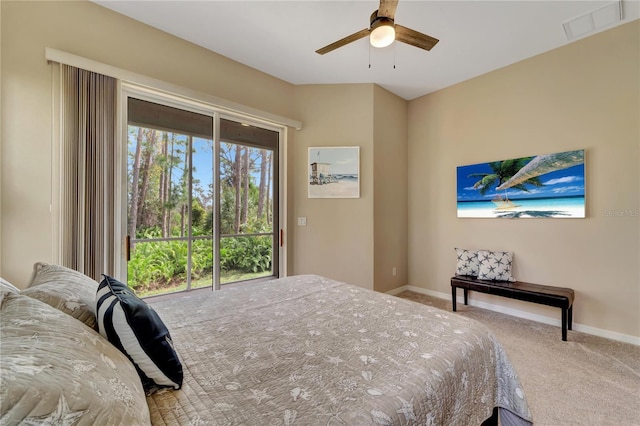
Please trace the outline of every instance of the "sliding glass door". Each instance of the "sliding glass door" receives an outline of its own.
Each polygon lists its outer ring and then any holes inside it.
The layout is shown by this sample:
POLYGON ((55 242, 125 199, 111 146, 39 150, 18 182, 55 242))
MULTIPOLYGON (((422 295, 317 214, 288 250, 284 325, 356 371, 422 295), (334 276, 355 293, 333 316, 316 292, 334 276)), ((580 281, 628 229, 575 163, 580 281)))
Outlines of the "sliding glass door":
POLYGON ((204 114, 131 97, 127 98, 128 143, 127 180, 128 184, 127 223, 128 245, 127 282, 140 296, 148 296, 273 276, 278 277, 278 178, 277 165, 279 133, 232 119, 221 119, 214 113, 204 114))
POLYGON ((220 201, 220 280, 223 284, 278 275, 278 185, 278 132, 257 127, 230 120, 220 119, 219 163, 220 201))

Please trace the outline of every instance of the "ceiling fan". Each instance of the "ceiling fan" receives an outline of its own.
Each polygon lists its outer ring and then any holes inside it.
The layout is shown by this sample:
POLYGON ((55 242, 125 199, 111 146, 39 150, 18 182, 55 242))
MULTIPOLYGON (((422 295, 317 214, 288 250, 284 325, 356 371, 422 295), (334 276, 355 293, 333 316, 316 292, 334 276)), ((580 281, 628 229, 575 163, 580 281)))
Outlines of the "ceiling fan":
POLYGON ((394 18, 396 9, 398 4, 398 0, 380 0, 379 8, 371 14, 370 21, 370 27, 357 32, 317 50, 316 53, 323 55, 338 48, 360 39, 369 35, 371 45, 375 47, 385 47, 391 44, 395 40, 406 43, 428 51, 440 40, 395 23, 394 18))

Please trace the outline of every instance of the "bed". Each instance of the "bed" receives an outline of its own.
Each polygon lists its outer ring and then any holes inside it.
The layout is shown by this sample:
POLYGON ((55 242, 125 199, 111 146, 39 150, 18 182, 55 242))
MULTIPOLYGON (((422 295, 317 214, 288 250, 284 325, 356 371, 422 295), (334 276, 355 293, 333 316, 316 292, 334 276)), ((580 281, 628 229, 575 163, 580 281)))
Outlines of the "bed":
POLYGON ((106 276, 100 284, 78 272, 56 265, 36 263, 30 283, 22 290, 0 281, 0 424, 139 425, 465 425, 498 424, 498 415, 502 425, 531 425, 531 416, 520 382, 503 349, 488 329, 476 322, 453 313, 314 275, 305 275, 227 288, 216 292, 201 290, 141 302, 125 285, 106 276), (163 345, 174 358, 159 356, 159 350, 145 350, 142 356, 152 356, 156 364, 148 365, 129 349, 120 347, 131 327, 141 331, 131 338, 138 344, 144 338, 163 345), (139 306, 161 335, 152 333, 131 316, 119 324, 116 306, 139 306), (150 377, 157 383, 154 367, 172 364, 179 376, 167 377, 175 386, 154 391, 145 384, 150 377), (121 327, 119 339, 110 338, 108 322, 121 327), (120 294, 113 305, 108 301, 120 294))
POLYGON ((175 347, 183 362, 184 382, 180 390, 162 390, 147 397, 152 425, 194 424, 249 425, 406 425, 479 425, 491 418, 495 407, 499 410, 502 424, 531 424, 531 415, 519 380, 502 347, 485 327, 472 320, 441 310, 314 275, 302 275, 256 284, 230 288, 217 292, 200 292, 150 303, 170 329, 175 347))

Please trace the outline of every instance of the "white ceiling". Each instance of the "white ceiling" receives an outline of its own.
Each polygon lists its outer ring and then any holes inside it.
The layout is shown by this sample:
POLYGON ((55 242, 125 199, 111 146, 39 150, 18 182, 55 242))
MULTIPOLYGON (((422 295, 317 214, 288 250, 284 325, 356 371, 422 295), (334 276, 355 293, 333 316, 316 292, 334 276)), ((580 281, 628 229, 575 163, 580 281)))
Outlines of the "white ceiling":
MULTIPOLYGON (((580 1, 482 1, 446 1, 400 0, 395 17, 396 23, 438 38, 440 42, 429 52, 401 43, 395 43, 384 49, 370 48, 367 37, 324 55, 315 54, 317 49, 369 26, 369 16, 380 5, 377 0, 293 1, 244 0, 224 1, 191 1, 177 0, 161 1, 93 0, 101 5, 293 84, 375 83, 407 100, 412 99, 575 41, 567 39, 562 23, 613 3, 609 1, 584 0, 580 1)), ((624 18, 621 23, 602 26, 596 32, 640 18, 640 0, 623 0, 622 5, 624 18)))

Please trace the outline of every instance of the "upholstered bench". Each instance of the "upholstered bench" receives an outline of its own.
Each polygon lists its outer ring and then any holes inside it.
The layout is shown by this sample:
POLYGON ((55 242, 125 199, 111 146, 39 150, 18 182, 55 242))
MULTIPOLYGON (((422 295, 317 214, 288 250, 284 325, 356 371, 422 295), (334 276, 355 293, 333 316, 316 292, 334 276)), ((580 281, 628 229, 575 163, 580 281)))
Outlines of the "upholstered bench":
POLYGON ((470 290, 525 301, 561 308, 562 312, 562 340, 567 341, 567 329, 572 330, 572 318, 574 295, 573 289, 548 286, 517 281, 513 282, 503 281, 480 280, 472 276, 457 275, 451 278, 452 296, 452 301, 453 311, 456 311, 456 289, 461 287, 464 291, 464 304, 468 305, 468 291, 470 290))

